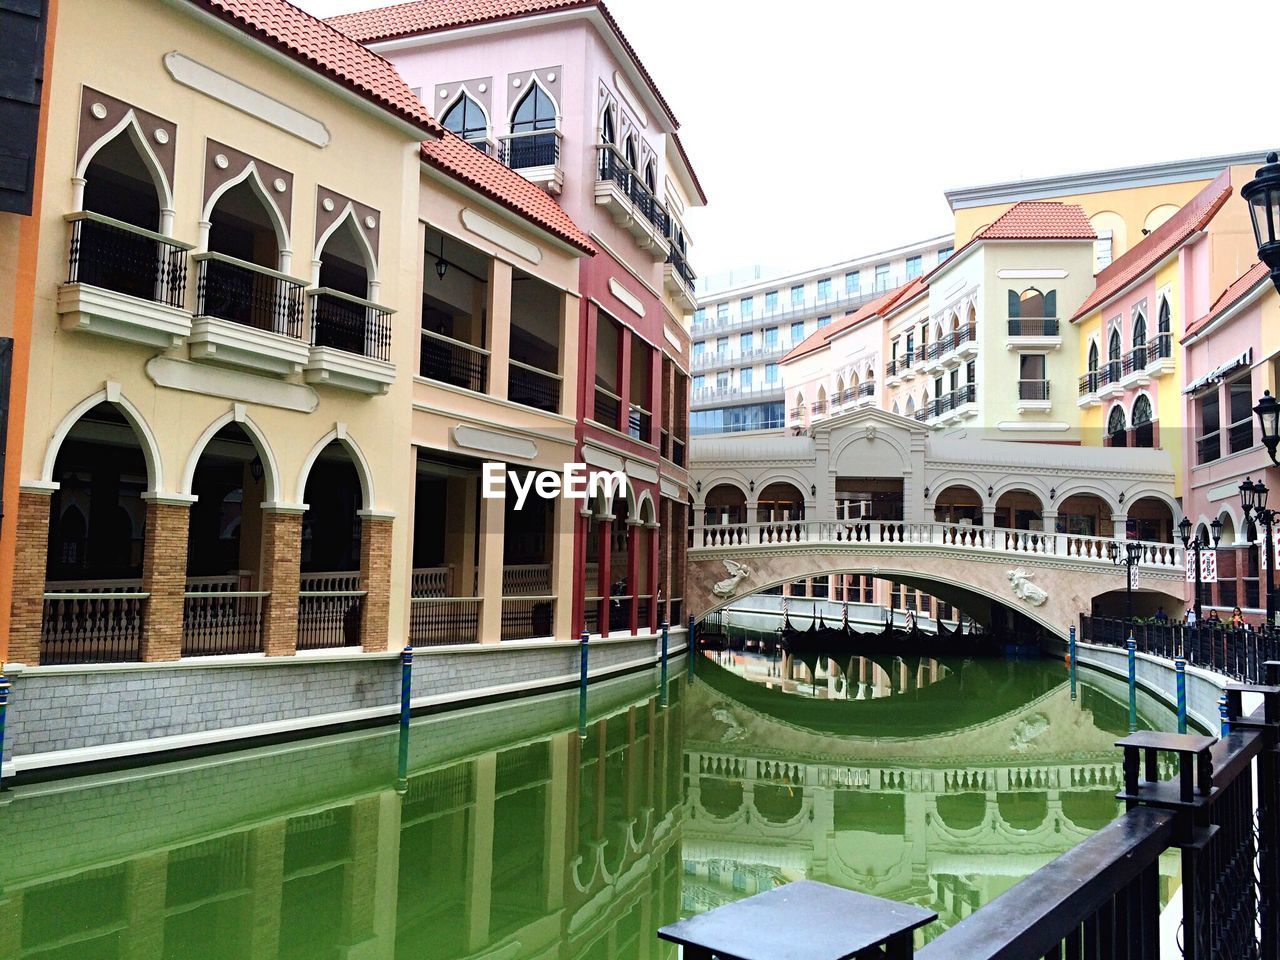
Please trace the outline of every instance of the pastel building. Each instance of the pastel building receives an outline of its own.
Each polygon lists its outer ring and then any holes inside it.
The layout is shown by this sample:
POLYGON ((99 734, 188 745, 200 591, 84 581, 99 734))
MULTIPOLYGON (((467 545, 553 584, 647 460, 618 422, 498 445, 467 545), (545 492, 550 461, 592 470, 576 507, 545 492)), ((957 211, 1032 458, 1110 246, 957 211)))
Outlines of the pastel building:
MULTIPOLYGON (((691 429, 696 435, 782 429, 788 423, 781 360, 817 331, 846 322, 854 313, 944 262, 954 247, 949 234, 903 247, 885 250, 806 271, 763 279, 702 295, 693 319, 691 365, 692 372, 691 429)), ((867 382, 864 375, 856 384, 860 389, 867 382)))
MULTIPOLYGON (((626 497, 596 501, 574 521, 574 627, 592 630, 654 628, 662 618, 682 619, 683 537, 669 535, 686 527, 688 480, 686 468, 689 341, 687 316, 694 306, 687 216, 706 200, 677 133, 680 124, 604 3, 570 0, 497 2, 468 5, 422 0, 333 18, 331 24, 388 59, 456 135, 551 195, 589 237, 597 255, 579 262, 575 383, 560 381, 577 406, 559 411, 562 434, 576 442, 574 458, 597 469, 625 470, 630 484, 626 497)), ((479 327, 455 328, 450 335, 459 365, 479 365, 490 348, 479 327)), ((522 357, 509 382, 537 394, 545 382, 534 361, 522 357)))

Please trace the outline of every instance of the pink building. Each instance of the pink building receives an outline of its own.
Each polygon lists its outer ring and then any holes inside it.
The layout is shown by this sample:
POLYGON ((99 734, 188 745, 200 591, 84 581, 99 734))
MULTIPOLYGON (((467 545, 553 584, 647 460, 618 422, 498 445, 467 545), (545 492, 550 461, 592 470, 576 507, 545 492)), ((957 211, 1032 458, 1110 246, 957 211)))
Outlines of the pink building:
MULTIPOLYGON (((689 499, 685 452, 688 433, 689 361, 688 317, 695 305, 685 216, 706 199, 677 134, 680 124, 606 6, 595 0, 490 0, 469 4, 420 0, 333 18, 331 24, 391 60, 443 125, 556 197, 563 208, 591 238, 599 254, 582 261, 579 286, 578 414, 573 429, 581 460, 596 469, 625 470, 631 483, 626 497, 596 503, 578 518, 575 533, 574 623, 593 632, 654 627, 663 619, 683 620, 684 537, 689 499)), ((532 375, 523 364, 511 376, 532 375)))

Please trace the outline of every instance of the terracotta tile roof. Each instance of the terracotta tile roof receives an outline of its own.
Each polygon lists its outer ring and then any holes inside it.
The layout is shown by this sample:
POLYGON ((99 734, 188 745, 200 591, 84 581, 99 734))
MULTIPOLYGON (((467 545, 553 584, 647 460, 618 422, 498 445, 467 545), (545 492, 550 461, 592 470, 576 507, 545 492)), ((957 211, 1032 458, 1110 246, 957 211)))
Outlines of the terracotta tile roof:
POLYGON ((335 16, 328 21, 352 38, 363 43, 371 43, 444 30, 526 17, 578 8, 596 7, 605 21, 668 116, 673 126, 679 126, 674 115, 651 76, 603 2, 599 0, 412 0, 404 3, 335 16))
POLYGON ((411 90, 392 64, 318 18, 283 0, 188 0, 194 5, 204 9, 237 28, 333 80, 428 134, 439 135, 443 130, 411 90))
POLYGON ((888 292, 880 297, 865 304, 853 313, 840 318, 809 335, 782 358, 783 363, 799 358, 826 347, 832 337, 866 321, 875 316, 883 315, 895 304, 910 299, 925 288, 922 278, 917 278, 909 283, 888 292))
POLYGON ((1225 289, 1203 317, 1199 318, 1189 325, 1184 336, 1180 342, 1185 343, 1192 339, 1211 323, 1234 306, 1262 282, 1269 281, 1269 270, 1265 264, 1258 262, 1225 289))
POLYGON ((1016 239, 1020 240, 1095 240, 1097 235, 1081 207, 1076 205, 1057 202, 1023 201, 1013 206, 982 231, 979 235, 984 240, 1016 239))
POLYGON ((1191 235, 1207 226, 1232 193, 1229 168, 1203 189, 1167 221, 1110 264, 1097 275, 1095 290, 1089 295, 1071 318, 1073 322, 1090 313, 1122 290, 1183 244, 1191 235))
POLYGON ((539 227, 587 254, 594 255, 597 251, 586 235, 552 197, 526 179, 447 130, 440 140, 424 142, 420 148, 423 161, 531 221, 539 227))

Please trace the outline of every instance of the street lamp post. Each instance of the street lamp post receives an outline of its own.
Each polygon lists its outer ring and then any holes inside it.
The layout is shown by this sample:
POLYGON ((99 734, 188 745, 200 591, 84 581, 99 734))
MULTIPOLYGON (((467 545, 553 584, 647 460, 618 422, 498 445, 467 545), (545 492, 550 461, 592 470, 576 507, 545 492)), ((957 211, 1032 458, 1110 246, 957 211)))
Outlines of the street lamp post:
POLYGON ((1112 560, 1117 566, 1122 565, 1126 567, 1126 636, 1132 632, 1133 616, 1133 569, 1140 560, 1142 552, 1142 545, 1138 542, 1126 540, 1122 542, 1113 540, 1109 546, 1109 552, 1112 560))
MULTIPOLYGON (((1194 617, 1197 628, 1201 622, 1202 610, 1202 576, 1200 563, 1202 547, 1206 545, 1199 533, 1192 540, 1191 535, 1192 522, 1185 515, 1179 525, 1179 532, 1184 548, 1192 551, 1195 575, 1194 617)), ((1220 518, 1211 522, 1212 542, 1215 551, 1219 544, 1223 525, 1220 518)))
POLYGON ((1274 625, 1274 606, 1273 571, 1275 560, 1273 526, 1278 512, 1266 507, 1268 489, 1262 481, 1254 482, 1247 478, 1239 487, 1244 516, 1247 522, 1251 517, 1262 526, 1265 539, 1263 560, 1266 570, 1264 583, 1266 623, 1269 627, 1274 625))

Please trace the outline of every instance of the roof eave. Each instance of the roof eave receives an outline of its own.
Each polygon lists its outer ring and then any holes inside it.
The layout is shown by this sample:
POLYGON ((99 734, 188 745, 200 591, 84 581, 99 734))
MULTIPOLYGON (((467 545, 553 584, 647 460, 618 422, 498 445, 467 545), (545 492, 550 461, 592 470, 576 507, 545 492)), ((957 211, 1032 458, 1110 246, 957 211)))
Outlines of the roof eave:
POLYGON ((1185 346, 1196 342, 1236 316, 1259 300, 1271 286, 1269 275, 1265 273, 1234 302, 1202 327, 1184 336, 1180 343, 1185 346))
POLYGON ((1103 310, 1127 291, 1137 284, 1146 281, 1155 272, 1162 268, 1184 247, 1202 238, 1206 235, 1204 230, 1195 230, 1158 260, 1154 262, 1145 270, 1101 301, 1091 306, 1086 310, 1079 311, 1070 318, 1069 322, 1073 324, 1103 310))
POLYGON ((598 251, 586 241, 581 245, 571 241, 524 213, 498 200, 462 180, 456 175, 428 159, 426 155, 420 153, 420 164, 423 171, 433 179, 443 183, 476 201, 489 210, 509 219, 514 219, 527 228, 531 228, 552 241, 560 249, 576 257, 594 257, 598 251))
POLYGON ((349 103, 376 116, 400 130, 415 142, 439 139, 439 130, 433 125, 414 121, 366 92, 337 80, 277 46, 268 42, 241 26, 235 21, 197 4, 200 0, 162 0, 167 4, 205 21, 227 36, 256 49, 283 66, 336 94, 349 103))

